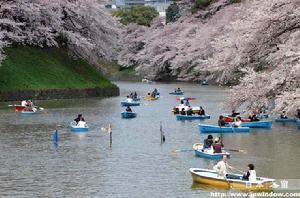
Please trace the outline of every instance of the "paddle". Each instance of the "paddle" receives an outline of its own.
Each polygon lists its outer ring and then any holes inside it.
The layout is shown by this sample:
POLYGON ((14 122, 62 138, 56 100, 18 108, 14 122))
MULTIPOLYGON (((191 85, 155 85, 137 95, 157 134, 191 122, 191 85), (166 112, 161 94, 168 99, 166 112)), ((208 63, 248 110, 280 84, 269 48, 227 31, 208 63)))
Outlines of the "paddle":
POLYGON ((227 148, 223 148, 223 149, 228 151, 239 152, 245 154, 247 154, 247 151, 245 150, 233 149, 227 148))
POLYGON ((193 150, 195 149, 176 149, 178 150, 173 150, 172 153, 183 152, 195 151, 193 150))
POLYGON ((8 105, 8 107, 13 107, 17 105, 15 105, 8 105))

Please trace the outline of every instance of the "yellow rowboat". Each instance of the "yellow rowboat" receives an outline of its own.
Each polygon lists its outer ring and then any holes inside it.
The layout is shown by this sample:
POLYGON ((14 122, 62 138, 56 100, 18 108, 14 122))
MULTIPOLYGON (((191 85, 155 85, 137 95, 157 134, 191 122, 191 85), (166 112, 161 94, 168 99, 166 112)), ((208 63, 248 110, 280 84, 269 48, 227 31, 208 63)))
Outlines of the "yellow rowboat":
POLYGON ((193 182, 216 187, 220 188, 231 189, 243 190, 258 191, 269 191, 273 189, 273 187, 274 179, 265 178, 259 177, 257 177, 256 181, 251 182, 247 180, 242 180, 242 175, 234 174, 229 174, 236 177, 237 179, 225 179, 224 177, 220 177, 216 171, 207 169, 195 168, 190 168, 189 170, 192 176, 193 182), (240 178, 239 180, 238 178, 239 176, 240 178))
POLYGON ((160 97, 155 97, 148 96, 144 97, 144 100, 149 101, 158 100, 159 98, 160 97))

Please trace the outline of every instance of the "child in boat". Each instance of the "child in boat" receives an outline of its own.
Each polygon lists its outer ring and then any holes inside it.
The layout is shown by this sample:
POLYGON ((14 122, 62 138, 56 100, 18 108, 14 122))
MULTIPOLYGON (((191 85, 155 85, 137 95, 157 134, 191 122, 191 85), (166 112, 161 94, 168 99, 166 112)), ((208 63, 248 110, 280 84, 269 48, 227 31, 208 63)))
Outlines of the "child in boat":
POLYGON ((222 153, 222 147, 224 147, 223 143, 221 141, 217 136, 215 139, 215 141, 212 146, 213 146, 213 149, 214 153, 222 153))
POLYGON ((82 114, 78 114, 78 117, 73 120, 77 122, 75 123, 78 124, 78 123, 82 118, 84 122, 84 117, 83 119, 82 114))
POLYGON ((248 164, 248 169, 247 173, 243 175, 242 179, 244 180, 248 180, 248 181, 252 182, 256 181, 256 171, 254 169, 254 165, 252 164, 248 164))
POLYGON ((240 116, 239 116, 235 119, 237 120, 233 123, 233 127, 240 127, 242 123, 242 120, 240 116))
POLYGON ((218 124, 218 126, 223 127, 221 126, 225 126, 226 122, 225 124, 224 118, 221 114, 219 117, 218 124))
POLYGON ((208 135, 207 139, 204 140, 204 144, 203 149, 210 148, 212 146, 213 142, 213 136, 212 135, 208 135))
POLYGON ((203 108, 201 107, 203 106, 200 106, 199 115, 205 115, 205 112, 203 108))
POLYGON ((280 116, 281 119, 288 119, 286 112, 287 111, 283 111, 281 115, 280 116))
POLYGON ((218 174, 219 177, 224 177, 224 179, 227 175, 228 171, 228 169, 232 169, 232 168, 227 162, 227 155, 223 155, 223 156, 222 160, 217 163, 213 168, 218 174))
POLYGON ((132 112, 132 110, 129 105, 128 107, 127 105, 126 112, 132 112))
POLYGON ((84 117, 81 117, 79 122, 78 122, 76 126, 82 128, 86 127, 86 123, 83 118, 84 117))
POLYGON ((192 115, 193 113, 193 111, 191 107, 189 106, 188 105, 187 115, 192 115))

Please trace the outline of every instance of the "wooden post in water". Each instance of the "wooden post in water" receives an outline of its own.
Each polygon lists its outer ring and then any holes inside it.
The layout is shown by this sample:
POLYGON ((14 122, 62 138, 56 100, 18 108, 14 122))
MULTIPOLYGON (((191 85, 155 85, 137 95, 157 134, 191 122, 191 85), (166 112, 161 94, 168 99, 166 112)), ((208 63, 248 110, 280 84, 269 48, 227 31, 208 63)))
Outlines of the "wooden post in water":
POLYGON ((112 147, 112 131, 111 124, 109 124, 108 131, 110 135, 110 147, 112 147))

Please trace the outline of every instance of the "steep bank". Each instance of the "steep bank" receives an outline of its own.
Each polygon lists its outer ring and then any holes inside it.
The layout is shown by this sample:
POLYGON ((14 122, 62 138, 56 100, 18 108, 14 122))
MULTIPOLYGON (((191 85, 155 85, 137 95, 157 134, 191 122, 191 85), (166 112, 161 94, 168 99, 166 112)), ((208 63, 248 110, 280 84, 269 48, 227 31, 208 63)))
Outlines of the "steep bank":
POLYGON ((91 65, 79 58, 71 58, 68 54, 68 50, 63 48, 47 48, 47 49, 28 47, 14 47, 5 49, 6 58, 2 63, 0 67, 0 100, 17 100, 30 97, 37 99, 54 98, 64 98, 98 96, 111 96, 118 95, 119 91, 116 85, 113 84, 91 65))
POLYGON ((181 16, 176 22, 165 25, 162 21, 158 20, 149 28, 133 25, 128 26, 124 33, 124 40, 123 49, 119 55, 119 63, 126 66, 135 66, 137 71, 156 80, 168 80, 197 81, 205 79, 212 82, 229 86, 241 84, 233 90, 233 96, 228 105, 233 109, 248 101, 250 108, 257 109, 262 106, 271 107, 275 105, 277 110, 293 111, 300 106, 300 57, 299 53, 300 43, 300 1, 290 0, 243 0, 239 1, 221 0, 214 1, 207 7, 192 14, 192 7, 195 1, 187 0, 178 0, 177 3, 181 9, 180 12, 181 16))

